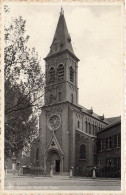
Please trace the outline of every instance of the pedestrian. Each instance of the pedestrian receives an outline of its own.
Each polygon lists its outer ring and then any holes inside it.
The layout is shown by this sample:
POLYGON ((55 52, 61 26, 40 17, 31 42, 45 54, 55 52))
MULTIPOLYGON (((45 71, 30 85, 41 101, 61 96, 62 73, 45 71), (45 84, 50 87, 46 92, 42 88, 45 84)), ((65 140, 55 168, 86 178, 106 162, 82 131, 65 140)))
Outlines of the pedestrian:
POLYGON ((7 166, 5 166, 5 177, 7 174, 7 166))
POLYGON ((52 178, 53 174, 53 165, 51 165, 50 170, 50 175, 52 178))
POLYGON ((70 169, 70 178, 74 177, 73 176, 73 166, 71 166, 70 169))

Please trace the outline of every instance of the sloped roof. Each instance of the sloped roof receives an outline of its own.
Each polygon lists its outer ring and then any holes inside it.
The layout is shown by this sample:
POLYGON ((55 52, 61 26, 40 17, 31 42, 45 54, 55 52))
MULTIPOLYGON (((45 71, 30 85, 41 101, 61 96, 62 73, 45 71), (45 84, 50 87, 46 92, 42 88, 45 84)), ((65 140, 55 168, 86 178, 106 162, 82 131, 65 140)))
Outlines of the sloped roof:
MULTIPOLYGON (((94 113, 92 107, 90 110, 78 104, 78 105, 81 109, 83 113, 84 112, 91 115, 92 116, 97 119, 101 120, 101 119, 102 116, 97 115, 99 114, 94 113), (92 111, 92 114, 90 114, 90 111, 92 111)), ((104 120, 102 120, 104 122, 109 124, 107 125, 111 125, 117 123, 121 121, 121 116, 116 116, 118 117, 104 118, 104 120)))
MULTIPOLYGON (((103 120, 101 119, 102 116, 100 116, 97 114, 93 112, 93 109, 92 108, 90 110, 78 104, 79 107, 80 107, 82 112, 87 113, 88 115, 91 115, 92 117, 96 118, 96 119, 101 120, 102 122, 104 122, 108 124, 108 121, 106 120, 106 118, 104 118, 103 120)), ((103 117, 104 117, 104 116, 103 117)))
POLYGON ((109 124, 113 124, 121 120, 121 116, 117 116, 117 117, 106 118, 106 120, 107 120, 109 124))
MULTIPOLYGON (((113 123, 108 125, 98 132, 96 133, 99 133, 109 129, 120 124, 121 124, 121 119, 113 123)), ((114 116, 113 118, 115 118, 114 116)))

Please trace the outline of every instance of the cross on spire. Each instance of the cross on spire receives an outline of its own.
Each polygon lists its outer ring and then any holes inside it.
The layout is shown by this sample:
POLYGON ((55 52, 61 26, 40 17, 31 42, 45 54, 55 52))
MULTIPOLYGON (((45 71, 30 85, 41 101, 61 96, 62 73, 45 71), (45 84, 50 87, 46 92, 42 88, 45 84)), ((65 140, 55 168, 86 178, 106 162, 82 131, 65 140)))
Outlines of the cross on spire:
POLYGON ((61 8, 60 15, 63 15, 64 13, 64 11, 61 5, 61 8))

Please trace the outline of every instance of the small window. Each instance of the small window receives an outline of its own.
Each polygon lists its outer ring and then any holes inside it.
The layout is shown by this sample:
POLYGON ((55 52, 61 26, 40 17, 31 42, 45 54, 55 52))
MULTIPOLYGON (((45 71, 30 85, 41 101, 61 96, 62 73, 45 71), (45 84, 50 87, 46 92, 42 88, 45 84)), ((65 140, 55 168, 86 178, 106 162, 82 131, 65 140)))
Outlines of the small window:
POLYGON ((106 140, 106 149, 111 149, 112 144, 111 141, 111 137, 107 137, 106 140))
POLYGON ((100 140, 97 140, 97 152, 99 152, 101 147, 101 145, 99 144, 101 144, 100 140))
POLYGON ((105 150, 104 149, 104 140, 102 138, 101 143, 101 151, 105 150))
POLYGON ((106 166, 111 166, 112 163, 111 158, 106 158, 106 166))
POLYGON ((78 130, 80 127, 80 121, 78 121, 78 130))
POLYGON ((95 136, 97 132, 97 126, 95 124, 95 136))
POLYGON ((121 161, 120 157, 116 157, 115 159, 114 157, 114 167, 119 168, 121 167, 121 161))
POLYGON ((71 94, 71 103, 73 103, 73 94, 71 94))
POLYGON ((50 80, 51 82, 55 80, 55 69, 56 68, 52 67, 50 69, 50 80))
POLYGON ((98 152, 101 151, 105 150, 104 149, 104 140, 100 139, 102 140, 98 140, 97 144, 98 152))
POLYGON ((87 134, 87 121, 85 121, 86 131, 87 134))
POLYGON ((121 143, 121 138, 120 134, 116 134, 114 137, 114 148, 120 147, 121 143))
POLYGON ((83 143, 81 146, 80 144, 80 159, 86 159, 86 147, 83 143))
POLYGON ((92 134, 95 135, 94 130, 94 125, 92 125, 92 134))
POLYGON ((50 94, 50 104, 54 103, 53 102, 53 96, 54 95, 50 94))
POLYGON ((70 68, 70 81, 73 82, 74 80, 74 72, 72 66, 70 68))
POLYGON ((109 148, 113 147, 112 146, 112 141, 110 136, 109 138, 109 148))
POLYGON ((91 134, 91 124, 89 122, 89 134, 91 134))
POLYGON ((59 92, 58 95, 58 102, 61 102, 62 100, 62 92, 59 92))
POLYGON ((87 123, 87 133, 91 134, 91 127, 90 123, 87 123))
POLYGON ((97 165, 100 166, 102 165, 102 160, 103 159, 99 158, 98 159, 97 165))
POLYGON ((64 76, 64 68, 63 64, 60 64, 57 69, 58 77, 58 79, 63 80, 64 76))

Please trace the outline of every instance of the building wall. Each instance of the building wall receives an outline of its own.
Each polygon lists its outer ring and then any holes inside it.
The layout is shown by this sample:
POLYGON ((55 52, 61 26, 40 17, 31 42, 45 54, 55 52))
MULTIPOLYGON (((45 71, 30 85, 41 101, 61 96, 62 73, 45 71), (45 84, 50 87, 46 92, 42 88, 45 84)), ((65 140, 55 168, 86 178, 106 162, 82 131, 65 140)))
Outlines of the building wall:
MULTIPOLYGON (((16 159, 16 169, 18 169, 18 164, 20 163, 21 166, 30 166, 31 164, 30 157, 25 155, 21 155, 21 153, 16 159)), ((6 165, 7 169, 8 170, 12 170, 12 160, 13 159, 10 158, 6 159, 4 163, 4 168, 6 165)))
POLYGON ((115 158, 117 159, 118 157, 119 161, 118 163, 120 164, 118 168, 121 166, 121 135, 121 123, 119 123, 117 124, 109 127, 102 131, 97 133, 97 166, 102 167, 106 166, 115 167, 115 158), (120 144, 117 146, 115 146, 115 137, 118 133, 120 136, 120 144), (106 141, 109 137, 111 141, 110 148, 107 147, 107 141, 106 141), (101 147, 101 141, 102 139, 102 143, 103 147, 101 147))
POLYGON ((92 131, 92 125, 95 124, 96 124, 97 129, 95 130, 98 131, 99 126, 102 127, 107 125, 103 122, 98 120, 99 119, 94 119, 94 117, 87 115, 84 113, 77 107, 71 104, 69 107, 69 121, 71 122, 70 126, 71 140, 70 138, 71 150, 70 149, 71 160, 73 157, 73 161, 71 163, 70 161, 72 167, 80 166, 87 167, 96 165, 96 138, 97 140, 96 131, 93 135, 92 131), (80 147, 83 143, 86 147, 86 158, 84 159, 80 159, 80 147), (86 126, 85 123, 86 121, 90 122, 91 127, 91 131, 90 132, 86 130, 86 126))
POLYGON ((78 166, 85 167, 94 166, 95 164, 94 153, 95 155, 95 137, 92 137, 81 132, 77 130, 76 132, 76 136, 75 147, 76 147, 75 152, 76 153, 75 160, 76 167, 80 167, 78 166), (80 148, 80 147, 83 143, 84 144, 86 148, 86 155, 85 159, 80 158, 81 153, 80 148))

